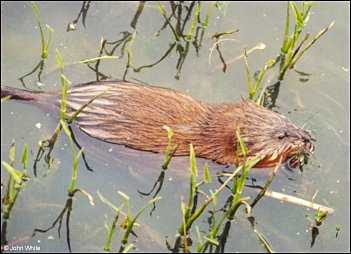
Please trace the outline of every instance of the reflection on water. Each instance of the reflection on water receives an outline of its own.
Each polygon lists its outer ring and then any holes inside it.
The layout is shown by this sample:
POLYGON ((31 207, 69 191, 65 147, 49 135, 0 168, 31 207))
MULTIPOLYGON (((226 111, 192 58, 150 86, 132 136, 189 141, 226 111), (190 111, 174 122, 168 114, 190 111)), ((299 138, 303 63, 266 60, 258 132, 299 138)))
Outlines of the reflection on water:
MULTIPOLYGON (((37 2, 43 28, 48 23, 54 30, 48 58, 36 69, 41 47, 40 33, 30 3, 10 2, 2 4, 2 83, 17 87, 23 86, 18 79, 29 73, 24 79, 26 86, 33 90, 37 81, 46 85, 43 89, 56 89, 52 84, 60 84, 60 74, 55 57, 55 48, 59 49, 63 59, 65 75, 74 83, 115 78, 132 80, 169 87, 185 92, 200 100, 214 103, 236 101, 247 94, 245 63, 241 57, 244 47, 249 49, 262 42, 267 48, 250 53, 248 59, 251 72, 262 68, 267 60, 275 57, 280 51, 285 21, 286 3, 233 3, 220 7, 204 2, 200 8, 198 2, 164 3, 165 15, 160 12, 161 7, 149 2, 115 3, 86 1, 82 3, 59 3, 37 2), (208 64, 210 52, 216 41, 211 37, 216 33, 223 33, 237 29, 237 33, 223 35, 218 51, 212 51, 211 65, 208 64), (222 66, 231 59, 237 59, 224 71, 213 71, 214 66, 222 66), (76 62, 105 56, 118 56, 118 59, 99 59, 81 64, 76 62), (40 72, 31 74, 33 69, 40 72)), ((264 197, 256 206, 249 222, 240 208, 234 221, 224 223, 219 234, 222 245, 207 249, 214 251, 262 251, 261 238, 252 228, 261 233, 275 251, 327 252, 349 250, 349 132, 349 82, 349 62, 345 57, 349 47, 348 43, 349 6, 342 3, 316 3, 308 24, 311 34, 316 34, 334 20, 335 24, 297 64, 298 73, 289 72, 274 93, 280 92, 274 108, 287 116, 298 124, 311 116, 310 112, 317 112, 309 124, 317 137, 315 154, 303 171, 290 171, 283 166, 268 189, 326 205, 335 209, 335 213, 322 223, 314 240, 310 223, 304 215, 314 216, 315 212, 306 208, 264 197), (346 52, 334 50, 336 44, 346 52)), ((80 159, 76 185, 91 194, 95 200, 93 207, 81 192, 71 199, 69 230, 70 247, 72 251, 102 251, 108 236, 104 224, 111 225, 114 214, 111 208, 99 201, 97 190, 118 207, 124 200, 116 193, 121 190, 131 198, 133 216, 158 190, 163 199, 157 202, 150 217, 151 207, 143 213, 138 221, 140 226, 134 228, 136 236, 131 236, 130 241, 141 251, 166 251, 175 246, 177 229, 182 221, 180 203, 189 193, 189 157, 174 158, 159 182, 164 155, 137 151, 95 140, 82 133, 73 125, 77 140, 85 149, 86 161, 93 171, 89 171, 80 159), (149 196, 140 194, 150 192, 156 182, 155 189, 149 196)), ((35 229, 48 229, 64 209, 71 177, 72 161, 68 139, 61 134, 52 152, 52 168, 46 177, 47 167, 43 161, 39 162, 37 178, 33 176, 32 168, 27 167, 31 179, 21 192, 8 221, 2 221, 9 246, 39 245, 41 251, 68 251, 66 217, 62 221, 60 233, 56 227, 46 233, 32 235, 35 229)), ((38 109, 31 105, 10 101, 2 104, 1 148, 3 161, 8 161, 9 146, 15 138, 17 150, 14 167, 21 169, 20 154, 25 142, 29 148, 29 161, 34 161, 40 139, 47 139, 55 129, 59 113, 46 108, 38 109)), ((211 228, 214 213, 219 218, 222 212, 211 207, 196 222, 201 236, 206 236, 211 228)), ((205 192, 219 188, 220 183, 214 174, 234 169, 208 162, 213 182, 205 185, 205 192)), ((246 184, 257 186, 263 186, 272 172, 253 169, 246 184)), ((112 251, 117 251, 121 245, 122 231, 118 228, 110 246, 112 251)), ((226 188, 216 201, 223 206, 232 193, 226 188)), ((205 160, 197 158, 199 176, 202 180, 205 160)), ((243 196, 257 196, 256 189, 247 187, 243 196)), ((192 231, 192 251, 196 249, 197 238, 195 227, 192 231)), ((272 69, 266 75, 272 79, 263 81, 272 84, 276 70, 272 69)), ((198 205, 206 199, 200 194, 198 205)), ((2 169, 2 180, 8 175, 2 169)))

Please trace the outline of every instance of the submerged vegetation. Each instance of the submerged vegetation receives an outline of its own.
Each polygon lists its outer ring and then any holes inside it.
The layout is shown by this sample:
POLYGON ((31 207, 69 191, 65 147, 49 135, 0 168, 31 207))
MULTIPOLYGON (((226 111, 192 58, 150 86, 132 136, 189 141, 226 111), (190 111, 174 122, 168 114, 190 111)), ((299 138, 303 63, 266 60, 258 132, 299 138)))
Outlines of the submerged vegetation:
MULTIPOLYGON (((167 239, 164 244, 171 252, 207 252, 224 252, 230 229, 237 226, 234 222, 237 218, 240 206, 245 207, 243 211, 252 229, 267 252, 273 252, 274 248, 267 237, 256 229, 255 218, 251 215, 255 206, 265 194, 279 167, 279 162, 264 186, 260 190, 255 198, 245 195, 244 190, 247 185, 249 170, 258 162, 256 158, 247 159, 228 173, 213 174, 206 163, 203 170, 203 179, 199 180, 199 175, 195 157, 196 149, 190 144, 189 165, 190 163, 188 197, 179 197, 180 203, 179 208, 175 212, 180 220, 179 227, 174 229, 175 236, 174 243, 167 239), (210 214, 208 231, 204 232, 199 225, 206 214, 210 214), (211 190, 215 176, 219 182, 215 190, 211 190)), ((99 65, 106 60, 126 60, 126 66, 123 79, 127 79, 129 71, 140 72, 144 69, 155 67, 173 53, 178 55, 175 78, 179 79, 184 64, 189 54, 190 47, 194 47, 196 54, 200 53, 205 32, 215 8, 225 17, 228 2, 211 2, 205 6, 204 2, 170 2, 167 9, 164 2, 156 2, 155 7, 165 20, 157 32, 157 37, 167 28, 171 30, 172 36, 168 49, 154 62, 137 67, 133 59, 133 43, 139 36, 136 30, 139 18, 145 7, 145 2, 141 1, 131 23, 132 31, 124 31, 121 38, 117 40, 101 39, 97 56, 75 62, 84 65, 95 72, 96 80, 108 79, 110 75, 104 74, 99 65)), ((70 82, 64 73, 64 65, 60 52, 56 48, 56 56, 60 75, 62 92, 60 118, 50 139, 39 140, 39 148, 34 160, 33 167, 28 166, 28 149, 25 145, 21 160, 23 167, 22 172, 15 168, 15 148, 13 143, 10 149, 10 164, 2 159, 2 167, 6 169, 8 178, 2 201, 2 217, 4 221, 2 228, 2 246, 7 245, 6 234, 8 227, 7 223, 18 196, 30 178, 27 169, 33 168, 33 176, 37 178, 39 168, 47 167, 45 176, 49 175, 54 160, 51 154, 62 130, 68 138, 72 158, 71 179, 68 189, 68 197, 59 215, 47 229, 34 229, 33 238, 38 233, 46 233, 58 225, 59 238, 63 219, 66 214, 66 239, 68 250, 72 252, 70 232, 71 219, 75 194, 80 191, 87 197, 90 204, 94 206, 93 195, 81 188, 77 188, 79 162, 84 156, 84 149, 76 141, 70 125, 89 104, 109 90, 104 91, 89 100, 76 112, 69 119, 66 114, 67 92, 70 82), (44 166, 40 163, 44 155, 44 166)), ((274 107, 278 89, 288 70, 293 69, 296 63, 301 57, 333 24, 322 30, 303 48, 310 35, 306 33, 300 42, 299 37, 307 24, 313 2, 302 2, 300 10, 294 2, 288 2, 284 38, 279 56, 266 62, 265 66, 257 73, 255 83, 251 79, 248 58, 248 51, 244 48, 242 57, 245 64, 249 89, 248 97, 270 108, 274 107), (279 70, 276 76, 277 82, 269 86, 261 87, 262 81, 267 71, 279 64, 279 70), (295 16, 294 30, 290 35, 291 11, 295 16)), ((165 177, 172 169, 170 164, 178 145, 172 143, 173 132, 170 127, 164 126, 167 132, 168 141, 163 162, 160 162, 160 174, 150 192, 147 193, 137 190, 140 195, 147 197, 158 187, 153 195, 132 217, 133 203, 129 195, 120 190, 116 191, 124 200, 117 208, 97 190, 97 196, 114 211, 112 222, 108 223, 107 214, 104 227, 107 231, 107 238, 103 250, 107 252, 116 250, 111 246, 115 241, 120 243, 119 252, 128 252, 138 245, 129 239, 131 234, 137 237, 139 217, 153 204, 150 216, 156 207, 155 202, 160 200, 165 177), (114 236, 117 230, 121 233, 117 235, 118 241, 114 236)), ((24 79, 39 70, 37 78, 40 83, 45 61, 49 56, 49 50, 53 35, 53 29, 48 25, 49 38, 45 38, 37 6, 31 2, 38 25, 42 44, 41 59, 31 72, 19 78, 25 87, 24 79)), ((315 204, 318 209, 313 220, 309 218, 312 232, 311 247, 318 233, 318 228, 327 217, 329 209, 315 204)), ((239 29, 230 29, 226 31, 217 32, 212 38, 219 57, 223 65, 224 72, 228 65, 221 51, 220 46, 224 36, 235 36, 239 29)), ((85 28, 91 1, 85 1, 76 19, 68 24, 67 31, 76 31, 80 15, 85 28)), ((240 128, 236 133, 241 153, 246 157, 248 149, 240 136, 240 128)), ((96 214, 96 219, 105 215, 96 214)), ((161 202, 167 202, 167 198, 163 198, 161 202)), ((336 234, 341 230, 338 226, 336 234)), ((60 165, 60 171, 65 169, 60 165)), ((37 184, 32 181, 28 184, 37 184)), ((85 161, 87 168, 91 169, 85 161)))
POLYGON ((34 1, 31 1, 31 3, 34 13, 36 17, 41 36, 41 42, 42 46, 41 55, 41 59, 37 65, 33 68, 33 70, 19 78, 19 79, 24 87, 26 87, 25 85, 24 78, 25 78, 31 75, 37 71, 38 71, 37 77, 38 79, 38 86, 42 85, 41 80, 41 76, 43 72, 45 62, 48 57, 48 52, 51 42, 53 35, 54 30, 48 25, 46 25, 47 31, 48 29, 49 37, 47 41, 46 42, 41 22, 39 12, 36 5, 34 1))
POLYGON ((272 68, 278 64, 279 68, 277 76, 276 75, 277 81, 269 86, 263 88, 260 95, 257 99, 257 103, 269 108, 272 109, 275 105, 281 83, 287 71, 294 68, 295 65, 304 53, 323 35, 333 26, 334 22, 333 22, 326 28, 322 30, 303 48, 303 44, 309 39, 310 35, 306 33, 300 43, 299 40, 300 36, 307 24, 311 13, 310 11, 315 1, 302 1, 300 10, 294 2, 290 1, 287 4, 286 23, 284 37, 281 48, 280 54, 274 59, 268 60, 264 67, 258 72, 257 79, 255 85, 252 84, 248 65, 246 49, 245 48, 243 53, 245 61, 248 80, 249 92, 249 98, 253 99, 256 94, 259 90, 263 77, 268 69, 272 68), (294 24, 294 29, 289 37, 290 27, 290 16, 291 11, 295 14, 294 24))

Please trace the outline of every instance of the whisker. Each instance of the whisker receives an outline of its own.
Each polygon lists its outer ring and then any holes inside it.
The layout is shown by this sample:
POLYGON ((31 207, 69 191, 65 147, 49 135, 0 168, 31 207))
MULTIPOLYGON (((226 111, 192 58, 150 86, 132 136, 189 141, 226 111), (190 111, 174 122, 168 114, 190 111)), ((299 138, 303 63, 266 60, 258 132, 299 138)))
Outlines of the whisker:
POLYGON ((312 118, 314 118, 317 114, 317 112, 318 114, 320 110, 319 109, 317 110, 307 119, 306 119, 300 127, 301 127, 301 129, 305 130, 305 128, 307 124, 308 123, 310 122, 312 118))

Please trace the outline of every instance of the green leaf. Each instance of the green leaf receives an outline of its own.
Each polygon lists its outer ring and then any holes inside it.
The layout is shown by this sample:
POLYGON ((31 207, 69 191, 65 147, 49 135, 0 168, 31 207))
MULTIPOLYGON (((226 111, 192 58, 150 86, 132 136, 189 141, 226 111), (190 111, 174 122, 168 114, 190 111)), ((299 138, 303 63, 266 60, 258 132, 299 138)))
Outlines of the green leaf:
POLYGON ((167 131, 168 135, 168 139, 172 139, 172 138, 174 134, 171 128, 165 125, 164 126, 164 127, 167 131))
POLYGON ((215 193, 210 189, 211 196, 213 200, 214 205, 216 206, 217 205, 217 201, 215 193))
POLYGON ((205 181, 210 183, 212 180, 210 176, 209 171, 208 163, 206 162, 204 166, 204 179, 205 181))
POLYGON ((35 14, 38 20, 39 19, 40 19, 39 13, 37 9, 36 5, 34 1, 31 1, 32 7, 35 14))
POLYGON ((134 243, 131 243, 129 244, 125 247, 123 248, 122 253, 127 253, 134 247, 134 243))
POLYGON ((59 66, 59 67, 61 71, 62 74, 63 68, 63 63, 62 58, 60 54, 58 49, 56 48, 55 52, 56 50, 56 56, 59 66))
POLYGON ((4 161, 2 161, 2 164, 9 173, 13 178, 16 183, 19 184, 23 181, 21 179, 22 173, 14 168, 10 165, 8 164, 4 161))
POLYGON ((28 152, 28 148, 26 144, 25 143, 23 152, 22 156, 21 161, 23 165, 26 165, 27 161, 28 152))
POLYGON ((241 150, 244 156, 246 156, 248 153, 248 149, 246 145, 242 139, 240 133, 240 129, 239 126, 236 132, 236 134, 238 139, 239 145, 240 143, 241 150))
POLYGON ((71 133, 66 124, 61 118, 60 121, 61 125, 65 132, 68 137, 71 137, 71 133))
POLYGON ((190 158, 191 170, 191 174, 195 176, 196 177, 198 176, 195 157, 195 152, 192 144, 190 144, 190 158))
POLYGON ((117 56, 112 56, 104 55, 106 56, 102 56, 88 59, 84 59, 78 62, 79 63, 88 63, 95 62, 99 60, 103 60, 105 59, 110 60, 115 59, 119 59, 119 57, 117 56))
POLYGON ((184 201, 181 201, 181 211, 184 216, 186 212, 186 205, 184 201))
POLYGON ((290 10, 289 3, 288 1, 287 6, 286 22, 285 29, 284 38, 283 43, 281 49, 281 50, 283 53, 287 53, 289 48, 289 34, 290 18, 290 10))
POLYGON ((212 7, 213 7, 213 3, 211 0, 210 5, 208 10, 204 21, 203 24, 204 27, 207 27, 210 15, 211 15, 212 7))
POLYGON ((294 2, 290 1, 289 4, 290 2, 290 6, 291 6, 296 17, 296 21, 297 20, 299 24, 303 24, 304 20, 304 19, 301 15, 298 9, 298 8, 294 2))
POLYGON ((106 198, 97 190, 98 197, 99 197, 101 201, 109 206, 114 210, 119 213, 126 203, 125 201, 120 207, 117 207, 115 206, 106 198))
POLYGON ((188 42, 192 37, 196 26, 196 25, 198 18, 201 8, 201 1, 198 1, 197 4, 197 9, 195 13, 193 21, 190 29, 189 30, 187 37, 188 42))
POLYGON ((156 4, 159 9, 159 10, 163 16, 166 16, 166 11, 163 5, 158 1, 157 0, 156 4))
POLYGON ((246 48, 244 48, 243 57, 245 61, 245 65, 246 69, 247 79, 249 92, 250 96, 253 92, 253 87, 251 79, 251 76, 248 64, 247 53, 246 48))
POLYGON ((13 139, 11 146, 10 147, 9 156, 11 166, 14 162, 15 156, 15 143, 13 139))
POLYGON ((9 96, 6 96, 2 98, 1 97, 1 102, 3 102, 9 99, 10 97, 11 99, 11 95, 7 95, 9 96))
MULTIPOLYGON (((150 205, 155 202, 163 198, 161 196, 157 196, 146 203, 137 213, 134 218, 129 221, 128 222, 127 228, 125 233, 123 237, 122 243, 124 244, 128 242, 127 241, 129 235, 132 230, 134 224, 143 211, 150 205)), ((121 195, 122 192, 119 191, 118 193, 121 195)), ((124 193, 123 194, 126 196, 124 193)))
POLYGON ((129 196, 124 193, 120 191, 118 191, 118 194, 122 196, 125 200, 125 201, 129 201, 130 197, 129 199, 129 196))
POLYGON ((106 213, 105 215, 105 219, 104 226, 108 233, 110 230, 110 229, 107 223, 107 219, 108 220, 106 213))
POLYGON ((199 254, 202 250, 202 246, 203 242, 202 243, 201 235, 198 225, 195 226, 198 240, 197 245, 197 251, 199 254))
POLYGON ((219 242, 217 240, 209 238, 205 236, 204 235, 204 239, 205 239, 209 242, 214 245, 219 246, 219 242))
POLYGON ((81 112, 89 105, 95 100, 101 96, 114 88, 115 87, 111 86, 92 98, 86 103, 79 108, 75 113, 71 115, 69 119, 68 118, 67 123, 72 123, 72 122, 78 115, 81 112))
POLYGON ((63 79, 65 83, 70 85, 71 83, 64 74, 61 74, 61 78, 63 79))
POLYGON ((161 13, 164 17, 165 18, 167 23, 170 27, 174 35, 177 42, 179 42, 180 38, 177 32, 170 22, 168 18, 167 17, 166 11, 163 5, 158 1, 157 0, 156 4, 158 7, 161 13))
POLYGON ((79 159, 81 156, 83 152, 84 148, 81 148, 78 153, 75 157, 74 162, 76 163, 74 164, 78 164, 79 159))
POLYGON ((304 1, 303 4, 308 7, 312 7, 315 3, 317 1, 304 1))

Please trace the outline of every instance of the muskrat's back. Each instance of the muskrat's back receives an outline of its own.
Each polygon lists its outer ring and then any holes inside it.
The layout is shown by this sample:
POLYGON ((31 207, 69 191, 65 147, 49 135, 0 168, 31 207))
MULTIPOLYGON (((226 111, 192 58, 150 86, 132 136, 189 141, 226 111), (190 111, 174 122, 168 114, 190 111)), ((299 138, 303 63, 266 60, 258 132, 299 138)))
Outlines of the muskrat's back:
MULTIPOLYGON (((194 99, 187 95, 170 89, 118 81, 109 81, 105 82, 92 82, 71 87, 68 92, 67 103, 67 112, 69 116, 96 95, 102 94, 84 109, 75 120, 79 127, 90 136, 112 143, 121 144, 134 149, 157 152, 165 152, 167 144, 167 132, 162 126, 166 125, 172 128, 174 135, 172 141, 174 145, 178 145, 175 155, 189 155, 189 143, 193 144, 197 156, 213 160, 222 164, 235 164, 242 159, 237 150, 237 141, 236 132, 239 127, 241 135, 249 150, 248 157, 257 156, 260 160, 255 167, 273 167, 280 159, 284 161, 289 157, 302 153, 312 154, 314 148, 309 133, 293 124, 290 120, 283 116, 257 105, 251 101, 247 100, 232 104, 221 104, 215 105, 204 103, 194 99)), ((15 91, 7 92, 14 95, 16 99, 34 100, 43 103, 51 103, 56 100, 59 107, 60 94, 56 92, 44 93, 32 93, 15 91)), ((6 92, 7 88, 2 88, 2 95, 6 92)))
POLYGON ((67 106, 70 114, 93 97, 100 93, 104 93, 92 103, 77 116, 76 121, 82 130, 92 136, 107 142, 122 144, 132 148, 156 152, 165 152, 167 141, 167 131, 162 127, 165 125, 170 126, 175 134, 174 139, 174 143, 180 142, 178 149, 178 155, 184 155, 188 153, 189 147, 191 140, 179 142, 183 138, 188 138, 192 135, 196 136, 201 134, 202 126, 208 121, 210 110, 208 106, 184 94, 165 88, 148 86, 125 82, 94 82, 86 84, 80 85, 73 87, 68 91, 67 106))

